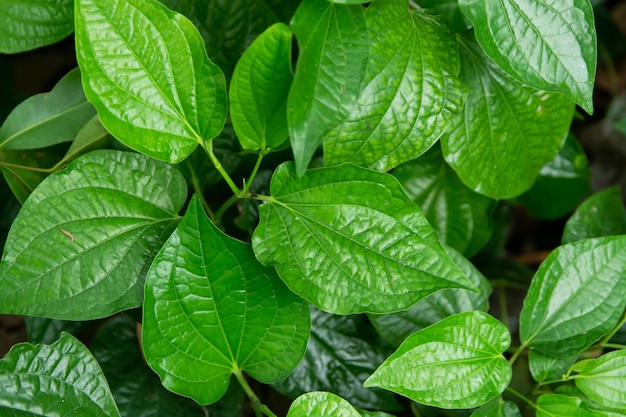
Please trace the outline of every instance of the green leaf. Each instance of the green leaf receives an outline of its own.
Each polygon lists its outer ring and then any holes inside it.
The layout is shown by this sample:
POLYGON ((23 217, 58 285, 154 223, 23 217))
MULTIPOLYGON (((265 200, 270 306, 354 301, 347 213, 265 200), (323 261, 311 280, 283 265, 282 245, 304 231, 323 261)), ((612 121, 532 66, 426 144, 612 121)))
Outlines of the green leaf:
POLYGON ((73 19, 74 5, 74 0, 22 0, 18 1, 4 1, 0 3, 0 53, 9 54, 24 52, 57 42, 71 34, 74 29, 73 19))
POLYGON ((146 278, 142 338, 147 363, 160 376, 164 386, 173 392, 190 397, 201 404, 213 403, 221 398, 226 391, 232 374, 240 374, 242 370, 263 383, 275 382, 287 376, 295 367, 304 355, 310 327, 308 305, 288 290, 272 270, 259 264, 249 246, 225 235, 207 218, 195 195, 182 221, 155 259, 146 278))
POLYGON ((482 312, 475 311, 456 314, 411 335, 364 383, 365 387, 377 386, 403 395, 419 403, 440 408, 471 408, 479 406, 501 394, 511 381, 512 369, 502 354, 510 346, 510 335, 506 327, 496 319, 482 312))
POLYGON ((496 2, 488 0, 460 0, 459 4, 463 12, 473 24, 479 43, 488 56, 509 74, 523 83, 539 89, 559 92, 565 95, 585 109, 589 114, 593 113, 592 95, 595 77, 597 56, 596 36, 593 11, 589 0, 571 0, 556 2, 550 2, 531 0, 504 0, 496 2))
POLYGON ((576 386, 591 399, 606 407, 621 409, 626 411, 626 350, 618 350, 603 355, 596 359, 589 359, 581 361, 574 365, 571 370, 578 373, 574 378, 576 386))
POLYGON ((262 264, 275 266, 281 278, 291 290, 305 298, 322 310, 336 314, 352 314, 364 312, 384 313, 406 309, 431 293, 444 288, 475 288, 441 246, 436 234, 419 209, 404 193, 401 186, 393 176, 348 164, 311 170, 301 177, 297 177, 293 163, 279 165, 272 178, 267 203, 259 207, 261 219, 251 241, 256 255, 262 264))
POLYGON ((575 397, 557 394, 544 394, 539 397, 537 401, 537 406, 536 417, 603 417, 605 414, 589 410, 585 405, 582 399, 575 397))
POLYGON ((518 407, 515 403, 508 401, 503 401, 502 397, 498 397, 488 402, 472 413, 470 417, 522 417, 518 407))
POLYGON ((293 398, 310 391, 322 390, 332 392, 350 401, 354 406, 370 409, 397 410, 401 409, 393 394, 387 391, 376 389, 366 389, 362 385, 365 380, 388 355, 390 351, 362 315, 338 316, 311 309, 311 334, 304 359, 288 377, 273 386, 280 392, 293 398))
POLYGON ((76 39, 77 57, 83 76, 83 84, 87 98, 97 109, 103 126, 125 145, 160 160, 177 163, 189 156, 198 145, 217 136, 222 129, 226 116, 226 90, 224 76, 220 69, 208 59, 203 40, 191 22, 180 14, 173 12, 154 0, 113 0, 105 2, 94 0, 76 0, 76 39))
POLYGON ((25 343, 15 345, 11 350, 0 362, 0 414, 24 417, 31 416, 62 416, 77 415, 88 417, 120 417, 106 380, 98 364, 86 347, 69 334, 63 333, 59 341, 51 345, 32 345, 25 343))
POLYGON ((326 164, 330 165, 342 162, 351 162, 383 171, 388 171, 403 162, 411 160, 426 152, 446 130, 450 121, 462 108, 467 90, 458 77, 460 66, 458 49, 450 29, 436 18, 417 11, 409 11, 406 0, 378 0, 370 5, 365 12, 370 42, 370 55, 361 93, 352 106, 349 116, 324 139, 324 156, 326 164))
POLYGON ((287 116, 291 143, 298 175, 302 175, 324 137, 346 118, 360 95, 367 64, 369 49, 366 22, 361 5, 337 5, 329 2, 316 0, 304 0, 301 4, 292 20, 291 25, 298 42, 299 52, 294 79, 287 102, 287 116))
POLYGON ((269 28, 253 42, 236 65, 230 85, 230 113, 235 131, 243 148, 248 149, 275 148, 280 146, 288 136, 286 105, 290 87, 293 79, 291 68, 291 53, 292 33, 288 26, 278 23, 269 28))
POLYGON ((402 164, 391 172, 400 181, 408 196, 421 208, 429 222, 437 231, 442 242, 470 257, 480 250, 487 242, 491 236, 493 229, 493 214, 496 205, 495 201, 471 190, 462 183, 458 176, 444 160, 439 147, 435 146, 416 160, 402 164))
POLYGON ((370 314, 369 318, 379 334, 388 342, 395 346, 399 346, 406 337, 415 332, 431 325, 453 314, 475 310, 486 311, 489 306, 488 299, 492 289, 488 281, 463 255, 448 247, 447 251, 450 256, 480 292, 475 292, 465 289, 444 289, 429 295, 407 310, 383 315, 370 314))
POLYGON ((621 274, 626 268, 626 236, 589 239, 561 246, 554 250, 541 265, 532 281, 520 315, 520 336, 523 343, 531 348, 548 355, 563 359, 581 352, 599 339, 616 325, 626 305, 626 281, 621 274))
POLYGON ((179 220, 177 213, 182 207, 186 199, 187 187, 182 176, 172 167, 138 154, 106 150, 91 152, 76 160, 66 169, 50 176, 35 190, 24 204, 11 228, 0 266, 0 311, 4 313, 29 315, 72 320, 84 320, 109 316, 113 313, 141 305, 143 294, 143 282, 149 263, 179 220))
POLYGON ((496 199, 511 198, 529 189, 543 166, 555 157, 562 145, 570 126, 574 111, 574 107, 569 100, 559 94, 536 90, 512 79, 488 58, 472 38, 459 35, 462 70, 465 83, 470 87, 464 108, 451 123, 450 128, 441 140, 444 157, 468 187, 496 199))
POLYGON ((562 240, 563 243, 569 243, 587 238, 626 234, 626 213, 619 186, 614 186, 601 191, 593 195, 581 204, 576 211, 567 222, 564 229, 562 240))
POLYGON ((57 165, 65 163, 93 150, 106 148, 110 143, 112 138, 109 133, 101 124, 97 115, 95 115, 80 129, 70 147, 61 161, 57 165))
POLYGON ((72 141, 80 130, 97 113, 92 105, 88 103, 84 95, 81 83, 81 76, 78 69, 74 69, 61 79, 49 93, 44 93, 33 96, 18 105, 9 115, 0 129, 0 149, 22 150, 48 147, 59 143, 72 141))
POLYGON ((578 354, 573 354, 572 356, 561 359, 543 354, 536 350, 530 350, 529 355, 529 367, 534 380, 539 382, 549 380, 555 380, 561 378, 577 360, 578 354))
POLYGON ((297 398, 291 405, 288 412, 287 417, 361 417, 361 415, 349 402, 334 394, 326 392, 309 392, 297 398))

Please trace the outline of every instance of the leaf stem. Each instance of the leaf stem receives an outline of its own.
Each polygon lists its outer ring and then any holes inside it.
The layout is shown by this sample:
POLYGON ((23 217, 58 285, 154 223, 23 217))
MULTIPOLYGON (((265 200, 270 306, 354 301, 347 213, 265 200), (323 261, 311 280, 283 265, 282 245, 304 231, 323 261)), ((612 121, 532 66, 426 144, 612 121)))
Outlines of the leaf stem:
POLYGON ((213 151, 213 141, 203 141, 202 146, 205 150, 215 168, 220 174, 224 179, 233 192, 237 196, 241 195, 241 191, 235 184, 230 176, 223 167, 221 163, 216 156, 213 151))
POLYGON ((510 365, 513 365, 514 363, 523 351, 527 348, 527 344, 526 343, 522 343, 516 350, 508 361, 510 365))
POLYGON ((249 399, 256 416, 260 417, 264 415, 268 417, 278 417, 266 405, 262 404, 257 396, 252 389, 243 375, 240 369, 235 369, 234 374, 239 383, 249 399))
POLYGON ((608 342, 609 342, 612 337, 626 324, 626 309, 622 314, 622 316, 620 320, 612 330, 602 338, 598 344, 599 346, 606 347, 610 347, 608 342))
POLYGON ((224 214, 230 206, 231 206, 239 199, 239 195, 232 195, 227 201, 222 204, 215 214, 214 221, 217 224, 221 224, 221 221, 224 214))
POLYGON ((507 387, 506 391, 507 391, 512 394, 519 398, 535 409, 539 409, 538 405, 534 402, 525 396, 514 389, 510 387, 507 387))
POLYGON ((253 169, 248 179, 244 183, 244 187, 242 191, 242 195, 246 195, 248 192, 250 186, 254 180, 257 174, 263 159, 271 150, 270 148, 264 148, 260 150, 257 160, 253 169))
POLYGON ((215 222, 215 216, 204 196, 198 177, 196 175, 194 170, 192 168, 191 173, 191 184, 203 207, 208 216, 215 222))
POLYGON ((604 348, 617 349, 626 349, 626 345, 620 344, 608 343, 604 343, 600 346, 604 348))
POLYGON ((506 287, 498 287, 500 313, 501 319, 503 323, 510 332, 508 309, 506 295, 506 287))

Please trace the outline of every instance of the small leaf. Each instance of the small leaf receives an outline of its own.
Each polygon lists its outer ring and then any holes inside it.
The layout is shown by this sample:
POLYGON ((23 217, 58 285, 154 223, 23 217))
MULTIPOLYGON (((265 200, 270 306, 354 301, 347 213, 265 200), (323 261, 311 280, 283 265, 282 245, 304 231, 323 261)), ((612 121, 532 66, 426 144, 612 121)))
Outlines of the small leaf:
POLYGON ((291 405, 288 412, 287 417, 361 417, 361 415, 349 402, 334 394, 326 392, 309 392, 297 398, 291 405))
POLYGON ((59 341, 51 345, 33 345, 22 343, 14 346, 11 350, 0 362, 0 413, 22 417, 33 416, 62 416, 77 415, 88 417, 120 417, 119 413, 105 378, 98 364, 86 347, 69 334, 63 333, 59 341))
POLYGON ((61 79, 49 93, 44 93, 33 96, 18 105, 9 115, 0 129, 0 149, 15 150, 24 150, 48 147, 59 143, 72 141, 80 130, 96 114, 96 110, 85 98, 81 83, 81 76, 78 69, 74 69, 61 79))
POLYGON ((621 195, 620 187, 616 186, 601 191, 593 195, 581 204, 576 211, 567 222, 564 229, 562 240, 563 243, 569 243, 588 238, 626 234, 626 210, 621 195))
POLYGON ((548 355, 563 359, 581 352, 598 340, 616 325, 626 305, 626 283, 622 273, 626 268, 626 236, 588 239, 562 246, 554 250, 541 265, 532 281, 520 315, 520 336, 523 343, 531 348, 548 355))
POLYGON ((576 386, 591 399, 606 407, 621 409, 626 412, 626 350, 618 350, 603 355, 596 359, 589 359, 581 361, 574 365, 571 370, 579 373, 574 378, 576 386))
POLYGON ((288 290, 272 270, 259 264, 248 245, 224 235, 207 217, 195 195, 182 221, 155 259, 146 278, 142 337, 146 361, 160 377, 164 386, 175 393, 190 397, 200 404, 214 403, 225 394, 231 375, 245 371, 252 377, 264 383, 272 383, 284 378, 293 370, 304 354, 310 329, 308 304, 288 290))
POLYGON ((543 354, 536 350, 531 350, 529 353, 529 367, 534 380, 539 382, 549 380, 555 380, 562 377, 576 361, 578 357, 577 353, 569 357, 561 359, 543 354))
POLYGON ((322 310, 336 314, 354 314, 364 312, 384 313, 406 309, 429 294, 444 288, 475 288, 441 246, 435 232, 416 205, 408 199, 397 180, 390 175, 373 171, 350 164, 310 170, 302 177, 297 177, 293 163, 286 163, 278 167, 272 178, 268 202, 259 207, 261 219, 251 241, 257 258, 265 265, 273 265, 291 290, 305 298, 322 310))
POLYGON ((419 403, 440 408, 471 408, 479 406, 501 394, 511 381, 512 369, 502 354, 510 346, 510 335, 506 327, 496 319, 482 312, 476 311, 456 314, 445 319, 408 337, 402 345, 364 383, 365 387, 377 386, 403 395, 419 403))
POLYGON ((539 397, 537 401, 537 406, 536 417, 602 417, 606 414, 589 410, 585 405, 582 399, 575 397, 557 394, 544 394, 539 397))
POLYGON ((73 20, 74 0, 23 0, 21 1, 4 1, 0 3, 0 53, 7 54, 13 54, 27 51, 57 42, 71 34, 74 28, 73 20))
POLYGON ((0 309, 3 313, 28 315, 73 320, 84 320, 109 316, 116 312, 139 306, 143 297, 143 282, 147 267, 155 254, 179 220, 177 213, 185 202, 187 187, 182 176, 174 168, 139 154, 106 150, 93 152, 75 160, 68 168, 50 176, 28 198, 11 227, 0 266, 0 309))
POLYGON ((460 0, 459 4, 463 12, 473 24, 479 43, 488 56, 509 74, 523 83, 538 89, 561 92, 585 109, 589 114, 593 113, 592 93, 595 78, 597 54, 595 25, 593 11, 589 0, 572 0, 557 2, 550 2, 531 0, 504 0, 496 2, 488 0, 460 0))
POLYGON ((292 33, 288 26, 278 23, 269 28, 253 42, 236 65, 230 85, 230 113, 234 129, 241 144, 244 149, 276 148, 280 146, 288 136, 286 105, 290 87, 294 76, 291 71, 291 51, 292 33))
POLYGON ((299 52, 294 79, 288 99, 287 114, 290 138, 298 175, 302 175, 324 137, 348 116, 361 91, 363 78, 368 60, 368 43, 367 28, 361 5, 337 5, 330 2, 315 0, 303 0, 291 22, 299 47, 299 52))
POLYGON ((181 15, 171 11, 155 0, 113 0, 105 2, 94 0, 76 0, 76 37, 77 59, 83 75, 83 84, 87 98, 97 109, 103 126, 124 144, 149 156, 172 163, 177 163, 188 157, 198 145, 217 136, 223 127, 226 116, 226 90, 224 76, 219 68, 208 59, 203 40, 191 22, 181 15))
POLYGON ((515 403, 508 401, 503 401, 501 397, 498 397, 488 402, 472 413, 470 417, 522 417, 518 407, 515 403))

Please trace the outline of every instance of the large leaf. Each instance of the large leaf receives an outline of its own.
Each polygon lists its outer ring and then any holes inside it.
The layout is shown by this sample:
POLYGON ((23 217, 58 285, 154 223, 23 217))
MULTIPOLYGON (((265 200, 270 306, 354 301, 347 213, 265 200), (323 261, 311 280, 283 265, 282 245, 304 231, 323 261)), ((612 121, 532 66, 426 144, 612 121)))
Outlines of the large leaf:
POLYGON ((342 398, 334 394, 326 392, 310 392, 298 397, 291 405, 287 417, 361 417, 361 414, 348 402, 342 398))
POLYGON ((524 83, 539 89, 561 92, 580 105, 589 113, 593 112, 592 95, 595 77, 597 56, 596 37, 593 10, 589 0, 538 1, 534 0, 503 0, 495 2, 490 0, 460 0, 459 4, 463 12, 473 24, 478 40, 485 53, 509 74, 524 83))
POLYGON ((524 344, 545 354, 563 359, 581 352, 595 342, 617 324, 626 304, 626 282, 623 278, 623 272, 626 268, 626 236, 617 236, 583 240, 556 248, 541 265, 532 281, 520 315, 520 337, 524 344))
POLYGON ((93 152, 75 160, 67 169, 51 175, 28 198, 11 228, 0 266, 0 311, 4 313, 29 315, 72 320, 83 320, 108 316, 118 311, 140 306, 143 296, 143 282, 149 263, 179 220, 178 213, 186 199, 187 187, 182 176, 172 167, 138 154, 104 150, 93 152))
POLYGON ((472 413, 470 417, 522 417, 518 407, 515 403, 508 401, 504 401, 499 397, 488 402, 472 413))
POLYGON ((579 373, 574 377, 576 386, 591 399, 606 407, 621 409, 626 411, 626 350, 618 350, 606 354, 596 359, 588 359, 579 362, 572 367, 572 371, 579 373))
POLYGON ((74 28, 73 20, 74 0, 24 0, 20 1, 0 1, 0 53, 9 54, 22 52, 38 48, 42 46, 53 44, 71 34, 74 28))
POLYGON ((62 417, 76 415, 87 417, 120 417, 106 380, 98 364, 86 347, 68 333, 63 333, 59 341, 51 345, 32 345, 25 343, 15 345, 11 350, 0 362, 0 413, 4 416, 26 417, 31 416, 57 416, 62 417))
POLYGON ((192 398, 201 404, 213 403, 220 399, 226 391, 232 374, 240 374, 242 370, 261 382, 272 383, 284 378, 293 370, 304 354, 310 329, 308 304, 288 290, 273 270, 259 264, 249 246, 225 235, 208 219, 195 195, 183 220, 154 260, 146 279, 142 339, 147 362, 160 377, 165 387, 172 391, 192 398))
POLYGON ((224 76, 220 69, 208 59, 202 38, 193 24, 183 16, 166 8, 155 0, 113 0, 105 2, 94 0, 76 0, 76 38, 77 58, 82 72, 85 94, 97 109, 103 126, 127 146, 158 159, 174 163, 182 161, 200 144, 217 136, 223 127, 226 116, 226 90, 224 76))
POLYGON ((288 99, 287 110, 290 138, 298 175, 302 175, 324 137, 347 117, 361 92, 363 79, 368 61, 369 46, 366 22, 361 5, 344 5, 318 0, 304 0, 290 23, 299 44, 299 52, 294 79, 288 99))
POLYGON ((365 312, 384 313, 406 309, 429 294, 444 288, 475 288, 441 246, 435 232, 416 205, 408 199, 397 180, 390 175, 347 164, 332 167, 310 170, 302 177, 297 177, 293 163, 287 163, 278 167, 272 178, 268 202, 259 208, 261 219, 252 239, 253 248, 258 259, 265 265, 273 265, 291 290, 305 298, 322 310, 337 314, 351 314, 365 312))
POLYGON ((457 47, 450 29, 433 17, 416 11, 409 11, 406 0, 377 0, 365 12, 370 41, 370 54, 362 91, 344 122, 330 133, 324 141, 324 156, 326 164, 334 164, 348 161, 386 172, 401 163, 416 158, 430 148, 445 131, 451 119, 461 110, 467 89, 458 78, 460 63, 457 47))
POLYGON ((291 69, 291 53, 292 33, 288 26, 278 23, 268 29, 251 44, 237 64, 230 84, 230 113, 234 128, 241 144, 244 149, 277 148, 288 136, 286 104, 293 76, 291 69))
POLYGON ((582 399, 577 397, 558 394, 544 394, 539 397, 537 401, 536 414, 537 417, 604 417, 606 414, 589 410, 582 399))
POLYGON ((409 336, 395 352, 365 381, 364 386, 368 387, 377 386, 403 395, 419 403, 440 408, 471 408, 479 406, 501 394, 511 381, 512 369, 502 354, 510 346, 510 335, 506 327, 496 319, 482 312, 475 311, 456 314, 409 336))
POLYGON ((529 189, 543 166, 555 157, 561 147, 570 125, 574 112, 574 107, 569 100, 560 94, 541 91, 523 85, 508 76, 486 56, 472 37, 459 35, 462 68, 464 80, 469 87, 469 91, 464 108, 452 121, 450 128, 441 140, 443 152, 446 160, 454 169, 467 186, 481 193, 497 199, 514 197, 529 189))

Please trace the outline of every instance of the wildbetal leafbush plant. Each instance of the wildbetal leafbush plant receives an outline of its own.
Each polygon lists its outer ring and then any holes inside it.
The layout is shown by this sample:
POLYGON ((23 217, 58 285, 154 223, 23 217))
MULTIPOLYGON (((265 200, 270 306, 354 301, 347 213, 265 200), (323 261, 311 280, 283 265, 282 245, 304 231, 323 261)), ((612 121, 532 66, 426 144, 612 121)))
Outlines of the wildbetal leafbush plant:
POLYGON ((30 97, 13 109, 0 128, 0 166, 9 187, 22 205, 9 231, 0 265, 0 313, 26 315, 30 343, 18 344, 0 362, 0 414, 8 416, 242 416, 248 403, 256 416, 281 414, 264 400, 269 386, 293 399, 287 417, 324 416, 455 415, 490 416, 626 416, 626 348, 614 339, 625 320, 626 222, 618 188, 604 190, 581 205, 567 224, 562 244, 547 257, 529 282, 486 279, 467 258, 489 252, 502 201, 561 216, 576 206, 587 191, 570 185, 588 182, 589 172, 582 147, 569 132, 576 106, 591 114, 597 51, 593 8, 589 0, 329 1, 219 0, 26 0, 0 3, 0 52, 10 54, 43 47, 74 34, 78 67, 61 79, 51 92, 30 97), (488 313, 492 285, 505 295, 507 286, 528 287, 520 314, 508 317, 502 295, 498 318, 488 313), (106 319, 87 348, 72 335, 87 322, 106 319))

